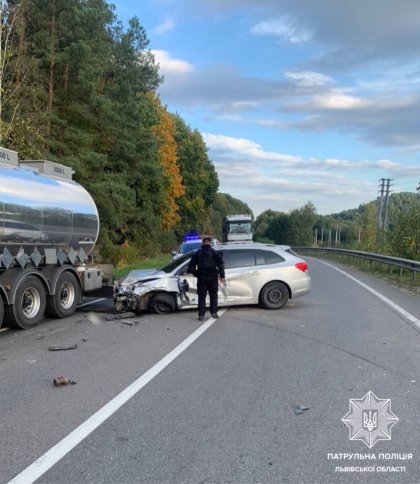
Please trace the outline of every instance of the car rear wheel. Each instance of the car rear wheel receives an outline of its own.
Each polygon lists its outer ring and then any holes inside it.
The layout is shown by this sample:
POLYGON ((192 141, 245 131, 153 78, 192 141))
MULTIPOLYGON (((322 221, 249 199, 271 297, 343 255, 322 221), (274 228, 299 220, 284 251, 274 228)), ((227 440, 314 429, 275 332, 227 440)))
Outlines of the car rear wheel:
POLYGON ((279 309, 283 308, 286 304, 289 298, 289 293, 288 289, 286 285, 280 282, 271 282, 266 285, 262 290, 260 296, 260 304, 266 309, 279 309))
POLYGON ((150 310, 158 314, 169 314, 175 311, 176 306, 176 302, 174 297, 170 294, 164 293, 157 293, 151 297, 149 306, 150 310))

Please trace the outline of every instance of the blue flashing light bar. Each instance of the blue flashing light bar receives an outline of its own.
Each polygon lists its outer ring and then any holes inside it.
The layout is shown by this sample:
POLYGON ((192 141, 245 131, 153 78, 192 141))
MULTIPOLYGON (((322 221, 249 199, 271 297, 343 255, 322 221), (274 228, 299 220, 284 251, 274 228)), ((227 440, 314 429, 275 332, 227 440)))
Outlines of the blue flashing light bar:
POLYGON ((195 236, 191 235, 189 236, 184 236, 184 241, 201 241, 201 237, 199 236, 195 236))

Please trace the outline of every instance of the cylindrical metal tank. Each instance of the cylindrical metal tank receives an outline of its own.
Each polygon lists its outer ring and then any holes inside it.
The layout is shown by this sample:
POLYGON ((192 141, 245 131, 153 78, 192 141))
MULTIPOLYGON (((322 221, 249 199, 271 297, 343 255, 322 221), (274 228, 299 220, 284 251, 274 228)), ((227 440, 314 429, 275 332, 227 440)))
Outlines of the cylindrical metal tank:
POLYGON ((37 248, 43 256, 46 248, 50 248, 63 251, 67 255, 72 248, 77 254, 82 248, 87 255, 93 249, 98 235, 99 227, 99 219, 97 209, 91 196, 83 187, 74 181, 45 175, 33 169, 19 166, 0 164, 0 249, 1 253, 6 248, 15 257, 22 247, 24 252, 29 255, 37 248))

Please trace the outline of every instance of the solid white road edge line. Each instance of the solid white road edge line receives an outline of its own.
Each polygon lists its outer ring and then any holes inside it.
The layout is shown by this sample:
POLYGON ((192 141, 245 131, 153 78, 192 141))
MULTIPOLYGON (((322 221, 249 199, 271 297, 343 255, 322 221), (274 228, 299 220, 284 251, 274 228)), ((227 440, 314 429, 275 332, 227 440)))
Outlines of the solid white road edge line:
MULTIPOLYGON (((141 376, 89 418, 54 446, 10 481, 9 484, 30 484, 37 480, 103 423, 110 417, 134 396, 192 344, 196 340, 218 320, 210 318, 188 337, 163 358, 141 376)), ((219 313, 220 317, 227 309, 223 309, 219 313)))
POLYGON ((91 301, 87 302, 77 306, 77 309, 85 306, 99 302, 100 302, 106 299, 107 298, 101 298, 91 301))
POLYGON ((382 294, 366 284, 362 282, 353 276, 329 263, 322 261, 317 259, 317 261, 332 268, 340 273, 344 275, 364 288, 370 292, 405 318, 411 323, 420 328, 420 320, 397 304, 382 294))

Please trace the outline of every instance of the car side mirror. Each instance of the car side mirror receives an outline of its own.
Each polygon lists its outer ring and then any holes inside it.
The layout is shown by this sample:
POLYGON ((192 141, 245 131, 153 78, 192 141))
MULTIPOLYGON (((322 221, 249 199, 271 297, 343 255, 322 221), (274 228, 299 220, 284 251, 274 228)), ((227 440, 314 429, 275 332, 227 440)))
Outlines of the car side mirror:
POLYGON ((173 256, 177 255, 177 253, 174 249, 172 252, 171 250, 171 255, 173 256))

